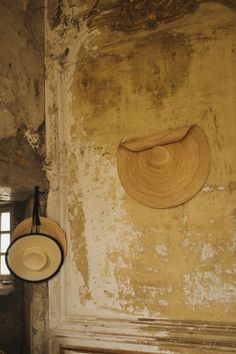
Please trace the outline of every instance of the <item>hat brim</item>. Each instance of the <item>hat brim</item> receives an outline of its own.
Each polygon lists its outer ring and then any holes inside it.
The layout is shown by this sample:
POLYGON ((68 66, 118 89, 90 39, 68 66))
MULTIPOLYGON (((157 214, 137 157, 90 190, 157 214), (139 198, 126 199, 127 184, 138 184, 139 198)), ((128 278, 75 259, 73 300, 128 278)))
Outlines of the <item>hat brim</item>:
POLYGON ((38 231, 41 234, 52 236, 51 237, 61 244, 62 249, 63 247, 64 254, 66 254, 67 248, 67 242, 65 233, 58 224, 54 221, 48 218, 44 217, 40 217, 40 222, 41 224, 37 227, 37 231, 34 225, 32 231, 32 218, 27 218, 17 225, 13 232, 12 237, 13 240, 17 239, 19 236, 37 232, 38 231))
POLYGON ((40 282, 48 280, 57 274, 61 267, 63 263, 64 259, 64 255, 62 247, 60 243, 52 237, 48 235, 40 233, 35 234, 26 234, 20 236, 12 242, 8 249, 6 253, 6 264, 10 271, 18 278, 25 281, 30 282, 40 282), (38 248, 40 247, 43 251, 46 258, 46 262, 42 269, 36 270, 28 268, 25 263, 23 256, 26 251, 31 248, 38 248))
POLYGON ((137 201, 144 205, 154 208, 169 208, 177 206, 189 200, 199 191, 206 181, 210 168, 210 151, 206 135, 197 125, 190 127, 182 128, 175 131, 170 131, 125 143, 120 144, 117 155, 117 163, 118 173, 121 183, 128 194, 137 201))

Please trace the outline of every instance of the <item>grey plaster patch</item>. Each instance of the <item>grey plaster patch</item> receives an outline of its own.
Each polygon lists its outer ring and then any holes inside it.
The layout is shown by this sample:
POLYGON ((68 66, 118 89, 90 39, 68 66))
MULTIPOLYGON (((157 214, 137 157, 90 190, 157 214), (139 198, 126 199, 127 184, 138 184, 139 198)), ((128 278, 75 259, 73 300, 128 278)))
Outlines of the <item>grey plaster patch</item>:
POLYGON ((40 186, 42 190, 46 188, 47 183, 42 170, 41 162, 38 157, 38 156, 27 143, 25 140, 20 137, 11 137, 0 140, 0 200, 11 201, 19 201, 27 199, 32 193, 36 185, 40 186))

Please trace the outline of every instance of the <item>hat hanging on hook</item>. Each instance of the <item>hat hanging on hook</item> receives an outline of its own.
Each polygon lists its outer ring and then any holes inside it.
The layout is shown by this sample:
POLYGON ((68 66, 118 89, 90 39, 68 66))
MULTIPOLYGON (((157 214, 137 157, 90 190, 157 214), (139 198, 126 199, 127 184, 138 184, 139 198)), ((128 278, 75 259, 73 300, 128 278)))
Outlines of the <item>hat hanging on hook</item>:
POLYGON ((146 206, 159 209, 171 208, 183 204, 195 196, 200 191, 206 180, 210 171, 211 157, 210 149, 207 137, 201 128, 197 125, 193 125, 159 133, 149 136, 121 143, 118 149, 117 156, 117 168, 120 181, 127 193, 138 202, 146 206))
POLYGON ((39 192, 39 187, 35 187, 33 212, 31 218, 26 219, 19 224, 17 226, 13 232, 12 237, 13 240, 8 248, 6 255, 6 264, 12 274, 25 281, 32 282, 41 282, 50 279, 58 273, 63 263, 66 252, 66 237, 64 232, 58 224, 52 220, 48 218, 40 216, 40 196, 43 192, 39 192))

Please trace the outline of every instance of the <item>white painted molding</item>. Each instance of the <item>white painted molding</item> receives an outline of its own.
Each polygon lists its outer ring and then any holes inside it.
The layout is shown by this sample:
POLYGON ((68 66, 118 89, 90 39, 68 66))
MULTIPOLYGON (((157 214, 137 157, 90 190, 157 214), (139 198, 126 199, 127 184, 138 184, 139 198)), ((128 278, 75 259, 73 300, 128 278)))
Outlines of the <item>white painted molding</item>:
POLYGON ((66 323, 62 324, 54 329, 54 354, 59 353, 58 350, 70 346, 77 347, 82 345, 98 348, 98 347, 109 348, 122 348, 126 350, 130 349, 142 351, 160 353, 163 348, 167 350, 171 347, 175 349, 181 348, 198 349, 200 354, 205 350, 210 350, 219 353, 236 353, 236 323, 205 322, 203 321, 185 321, 145 318, 117 320, 109 318, 99 318, 85 317, 78 318, 76 322, 71 320, 66 323))

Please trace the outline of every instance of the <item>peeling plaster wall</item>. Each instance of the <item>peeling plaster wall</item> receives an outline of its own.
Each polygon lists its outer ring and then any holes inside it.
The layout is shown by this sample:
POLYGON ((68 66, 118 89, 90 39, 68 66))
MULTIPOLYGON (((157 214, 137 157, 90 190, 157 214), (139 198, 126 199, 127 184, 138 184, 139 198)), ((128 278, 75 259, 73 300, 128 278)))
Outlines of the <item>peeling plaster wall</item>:
MULTIPOLYGON (((44 99, 44 0, 0 0, 0 7, 0 132, 0 204, 3 202, 14 203, 15 211, 15 225, 24 219, 25 204, 21 202, 31 196, 35 185, 39 185, 42 189, 46 187, 47 183, 42 167, 45 156, 44 99)), ((45 334, 47 328, 46 324, 47 308, 47 284, 28 287, 21 281, 14 279, 15 292, 8 296, 0 296, 1 325, 0 330, 0 352, 11 354, 30 353, 46 353, 47 338, 45 334)))
MULTIPOLYGON (((235 260, 235 172, 236 50, 236 12, 220 4, 202 3, 196 12, 172 23, 160 25, 153 31, 140 30, 134 33, 116 31, 98 21, 94 26, 82 20, 79 27, 76 19, 84 17, 93 2, 76 2, 72 9, 65 0, 59 3, 48 1, 47 54, 47 130, 48 158, 51 163, 51 170, 48 175, 53 187, 49 197, 49 214, 58 219, 67 231, 69 251, 62 278, 64 286, 60 288, 60 280, 51 281, 51 293, 56 288, 62 294, 63 310, 69 318, 84 316, 106 316, 114 318, 134 316, 162 318, 176 320, 222 321, 235 322, 236 307, 235 260), (120 141, 184 126, 197 123, 207 134, 212 153, 211 171, 205 187, 191 200, 176 208, 160 210, 145 207, 129 197, 120 184, 116 168, 116 152, 120 141), (63 209, 58 212, 54 209, 61 197, 63 209)), ((51 307, 51 327, 55 325, 57 304, 51 307)))
POLYGON ((43 1, 22 1, 18 0, 13 2, 5 1, 1 1, 0 43, 1 47, 0 60, 1 83, 0 84, 0 110, 1 124, 0 138, 12 136, 16 135, 18 129, 25 129, 25 135, 29 136, 30 132, 33 134, 44 121, 44 115, 43 111, 44 103, 44 68, 42 64, 42 58, 44 55, 44 34, 41 25, 43 22, 43 13, 42 9, 43 5, 43 1))
POLYGON ((16 0, 18 1, 1 1, 0 6, 0 72, 1 76, 0 85, 0 194, 0 200, 13 201, 20 201, 31 196, 34 185, 46 186, 41 166, 45 155, 44 146, 44 35, 44 4, 43 0, 27 1, 16 0))

